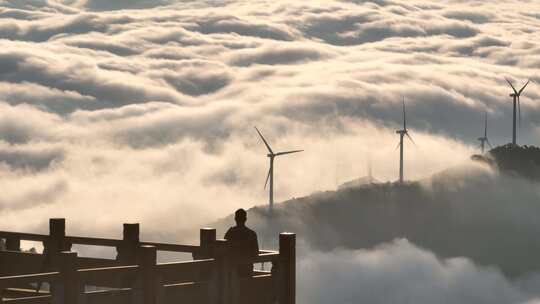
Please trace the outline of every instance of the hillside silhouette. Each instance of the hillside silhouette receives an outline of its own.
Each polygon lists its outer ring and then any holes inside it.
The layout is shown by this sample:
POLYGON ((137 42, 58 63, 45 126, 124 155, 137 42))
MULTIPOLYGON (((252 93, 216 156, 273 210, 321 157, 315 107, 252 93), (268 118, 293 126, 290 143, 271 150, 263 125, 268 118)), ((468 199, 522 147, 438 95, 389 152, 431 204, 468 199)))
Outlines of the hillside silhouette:
POLYGON ((509 144, 503 146, 499 146, 491 150, 485 155, 473 155, 472 159, 475 160, 484 162, 494 167, 504 174, 516 175, 537 181, 540 180, 540 148, 533 146, 521 146, 509 144))
MULTIPOLYGON (((532 147, 514 147, 504 146, 493 149, 490 154, 477 159, 483 162, 472 161, 457 167, 449 169, 417 182, 370 184, 317 193, 305 197, 292 199, 276 205, 273 213, 269 213, 266 205, 249 209, 250 219, 248 224, 258 232, 261 240, 269 239, 279 231, 293 231, 298 233, 299 241, 307 247, 325 251, 329 251, 339 248, 357 249, 370 248, 402 237, 417 245, 433 252, 442 258, 453 257, 466 257, 481 265, 498 267, 507 275, 513 277, 521 276, 540 269, 540 243, 537 239, 540 232, 540 195, 534 190, 537 186, 540 149, 532 147), (484 162, 497 167, 498 171, 486 166, 484 162)), ((231 222, 233 218, 226 218, 213 225, 222 230, 231 222)))

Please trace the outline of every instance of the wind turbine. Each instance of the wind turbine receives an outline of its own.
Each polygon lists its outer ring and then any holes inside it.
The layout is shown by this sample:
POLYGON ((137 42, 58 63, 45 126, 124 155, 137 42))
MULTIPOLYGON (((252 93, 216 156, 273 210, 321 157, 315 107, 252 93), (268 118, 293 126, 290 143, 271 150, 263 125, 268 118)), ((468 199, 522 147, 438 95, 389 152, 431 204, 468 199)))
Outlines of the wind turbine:
POLYGON ((528 80, 524 86, 518 91, 517 91, 513 85, 509 80, 509 79, 505 78, 505 79, 511 87, 513 91, 509 96, 513 98, 513 127, 512 140, 512 144, 515 145, 517 144, 516 123, 516 106, 519 113, 519 121, 521 122, 520 98, 521 93, 522 93, 528 84, 529 84, 530 80, 528 80))
POLYGON ((280 152, 274 153, 270 146, 264 137, 259 130, 255 127, 256 130, 268 150, 267 156, 270 161, 270 166, 268 174, 266 179, 264 189, 267 185, 269 181, 269 210, 272 211, 274 202, 273 198, 274 184, 274 158, 282 155, 296 153, 304 151, 305 150, 296 150, 280 152))
POLYGON ((404 97, 403 99, 403 129, 399 130, 396 130, 396 133, 400 135, 400 141, 398 145, 400 149, 400 154, 399 175, 399 183, 403 183, 403 160, 404 140, 404 136, 407 136, 412 143, 415 144, 414 140, 412 138, 409 134, 406 125, 406 118, 404 97))
POLYGON ((487 136, 487 111, 485 114, 485 118, 484 123, 485 121, 484 128, 484 136, 477 139, 480 141, 481 150, 482 154, 483 154, 485 150, 485 146, 486 142, 488 144, 490 148, 493 148, 489 141, 488 137, 487 136))

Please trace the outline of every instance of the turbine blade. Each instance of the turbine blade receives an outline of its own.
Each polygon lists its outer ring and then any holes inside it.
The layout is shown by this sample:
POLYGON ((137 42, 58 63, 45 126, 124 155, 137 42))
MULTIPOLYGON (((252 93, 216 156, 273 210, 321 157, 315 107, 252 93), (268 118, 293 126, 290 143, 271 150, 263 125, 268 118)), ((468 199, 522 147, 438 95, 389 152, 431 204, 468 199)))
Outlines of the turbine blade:
POLYGON ((272 168, 270 168, 268 172, 268 174, 265 182, 264 189, 266 189, 270 176, 272 168))
POLYGON ((505 79, 512 88, 515 94, 518 95, 518 93, 516 89, 515 89, 513 85, 508 78, 505 77, 505 79))
POLYGON ((279 152, 274 155, 277 156, 288 154, 296 153, 304 151, 305 150, 294 150, 292 151, 279 152))
POLYGON ((405 133, 406 135, 412 143, 416 146, 417 146, 417 145, 410 135, 409 134, 408 132, 405 133))
POLYGON ((528 80, 524 86, 519 90, 518 95, 519 96, 524 90, 527 86, 529 84, 530 80, 528 80))
POLYGON ((400 146, 400 142, 397 143, 399 144, 397 144, 395 149, 394 150, 394 151, 398 149, 400 146))
POLYGON ((254 127, 259 135, 263 141, 267 148, 270 153, 270 154, 274 154, 271 148, 264 137, 258 129, 257 127, 254 127))

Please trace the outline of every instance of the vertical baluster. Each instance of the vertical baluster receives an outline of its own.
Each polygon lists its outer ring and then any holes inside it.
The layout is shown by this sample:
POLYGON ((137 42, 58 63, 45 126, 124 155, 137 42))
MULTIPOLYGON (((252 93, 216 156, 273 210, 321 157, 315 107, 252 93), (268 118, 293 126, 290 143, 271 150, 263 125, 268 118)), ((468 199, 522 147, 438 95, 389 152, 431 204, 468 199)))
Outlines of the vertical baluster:
POLYGON ((137 254, 140 241, 140 223, 124 223, 123 226, 123 239, 121 244, 117 248, 117 259, 121 264, 128 265, 132 265, 137 263, 137 254))
POLYGON ((140 263, 139 261, 140 269, 140 281, 142 284, 142 290, 143 304, 158 304, 158 279, 156 269, 156 264, 157 254, 156 247, 144 245, 140 247, 140 263))
POLYGON ((15 236, 10 236, 6 238, 5 247, 6 245, 6 250, 11 251, 20 251, 21 249, 21 240, 19 237, 15 236))
POLYGON ((216 239, 216 229, 210 228, 201 228, 200 231, 200 249, 196 252, 193 253, 193 259, 207 259, 212 257, 213 253, 213 247, 215 243, 216 239))
POLYGON ((293 233, 281 233, 279 239, 280 265, 279 267, 283 282, 280 303, 285 304, 295 304, 296 296, 296 250, 295 245, 296 235, 293 233))
POLYGON ((79 279, 77 273, 77 252, 64 251, 60 253, 60 260, 59 258, 61 277, 61 286, 62 286, 58 292, 62 292, 61 297, 63 298, 61 303, 68 304, 78 304, 80 289, 79 283, 79 279))

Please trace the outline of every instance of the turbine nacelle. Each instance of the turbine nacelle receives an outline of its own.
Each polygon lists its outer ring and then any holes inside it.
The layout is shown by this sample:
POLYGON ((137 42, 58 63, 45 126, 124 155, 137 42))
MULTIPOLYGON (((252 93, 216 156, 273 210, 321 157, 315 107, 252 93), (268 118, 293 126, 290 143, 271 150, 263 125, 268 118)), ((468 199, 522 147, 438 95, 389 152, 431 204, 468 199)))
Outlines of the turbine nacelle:
POLYGON ((505 79, 512 89, 513 91, 514 92, 508 95, 511 97, 515 97, 519 98, 521 94, 528 85, 530 82, 530 78, 519 91, 514 87, 511 81, 507 78, 505 78, 505 79))

